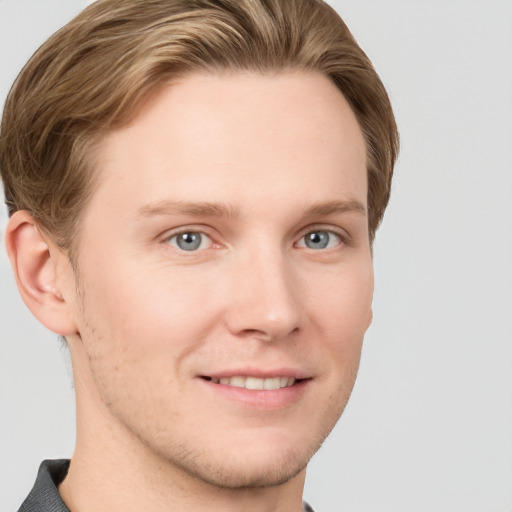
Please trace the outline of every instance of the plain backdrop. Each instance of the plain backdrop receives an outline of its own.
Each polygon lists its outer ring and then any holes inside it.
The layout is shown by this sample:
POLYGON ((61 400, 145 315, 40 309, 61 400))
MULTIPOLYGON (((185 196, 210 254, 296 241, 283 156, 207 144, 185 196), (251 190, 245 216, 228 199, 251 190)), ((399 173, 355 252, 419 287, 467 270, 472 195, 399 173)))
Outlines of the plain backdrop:
MULTIPOLYGON (((337 427, 309 466, 305 497, 321 512, 349 511, 354 512, 510 512, 512 508, 512 20, 512 2, 503 0, 340 0, 332 1, 378 69, 390 93, 401 132, 402 146, 391 203, 375 245, 376 287, 373 324, 366 338, 358 381, 349 405, 337 427)), ((71 457, 74 440, 73 392, 65 354, 56 336, 39 326, 19 299, 3 247, 0 258, 0 511, 15 511, 32 486, 41 459, 71 457)), ((87 4, 87 0, 0 0, 0 104, 21 66, 43 40, 87 4)), ((2 207, 0 221, 3 230, 7 214, 2 207)))

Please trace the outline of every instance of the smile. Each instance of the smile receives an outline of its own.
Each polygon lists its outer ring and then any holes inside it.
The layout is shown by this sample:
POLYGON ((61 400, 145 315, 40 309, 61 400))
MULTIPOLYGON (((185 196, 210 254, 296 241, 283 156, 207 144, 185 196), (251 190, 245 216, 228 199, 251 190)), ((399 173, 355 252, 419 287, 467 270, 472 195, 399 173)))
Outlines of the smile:
POLYGON ((268 378, 261 378, 250 376, 233 376, 231 377, 224 377, 220 378, 212 377, 207 379, 213 383, 252 390, 275 390, 293 386, 297 380, 293 377, 280 376, 268 378))

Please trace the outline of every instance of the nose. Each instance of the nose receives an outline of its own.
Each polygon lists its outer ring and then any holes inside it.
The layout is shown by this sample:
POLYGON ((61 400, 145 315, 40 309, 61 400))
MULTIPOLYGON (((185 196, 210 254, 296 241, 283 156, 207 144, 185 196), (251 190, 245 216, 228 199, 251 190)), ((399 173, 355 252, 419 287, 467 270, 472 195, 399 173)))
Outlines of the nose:
POLYGON ((298 277, 291 264, 280 251, 253 251, 249 257, 239 259, 231 270, 229 281, 229 298, 225 311, 225 316, 228 328, 231 333, 239 337, 260 339, 266 341, 275 341, 286 337, 299 330, 301 317, 299 304, 300 300, 298 277))

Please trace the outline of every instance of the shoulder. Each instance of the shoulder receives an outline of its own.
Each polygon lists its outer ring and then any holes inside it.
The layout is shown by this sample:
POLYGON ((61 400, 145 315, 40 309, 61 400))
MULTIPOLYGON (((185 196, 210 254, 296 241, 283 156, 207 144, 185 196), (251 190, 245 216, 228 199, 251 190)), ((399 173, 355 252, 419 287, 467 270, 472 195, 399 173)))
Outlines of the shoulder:
POLYGON ((303 501, 303 503, 302 512, 315 512, 314 510, 307 502, 303 501))
POLYGON ((41 463, 35 483, 32 489, 18 511, 19 512, 69 512, 69 510, 65 505, 60 496, 57 487, 66 475, 69 467, 69 460, 64 459, 58 460, 46 460, 41 463))

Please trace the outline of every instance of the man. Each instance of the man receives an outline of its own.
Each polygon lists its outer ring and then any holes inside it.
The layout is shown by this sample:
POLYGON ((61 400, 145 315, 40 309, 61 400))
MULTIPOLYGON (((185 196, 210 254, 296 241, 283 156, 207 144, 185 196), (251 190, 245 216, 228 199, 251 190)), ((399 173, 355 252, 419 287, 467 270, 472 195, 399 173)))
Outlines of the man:
POLYGON ((72 461, 45 461, 21 511, 240 510, 298 512, 301 508, 306 465, 342 414, 355 380, 363 337, 372 317, 372 242, 387 203, 399 141, 388 97, 375 71, 333 9, 316 0, 196 0, 99 0, 49 39, 34 55, 16 81, 6 103, 1 127, 0 164, 10 218, 6 233, 7 249, 23 301, 44 325, 65 338, 71 354, 76 391, 77 439, 72 461))

